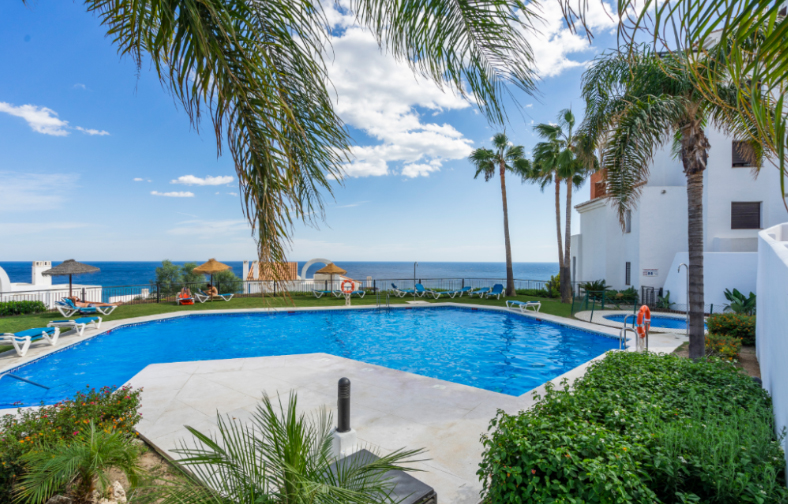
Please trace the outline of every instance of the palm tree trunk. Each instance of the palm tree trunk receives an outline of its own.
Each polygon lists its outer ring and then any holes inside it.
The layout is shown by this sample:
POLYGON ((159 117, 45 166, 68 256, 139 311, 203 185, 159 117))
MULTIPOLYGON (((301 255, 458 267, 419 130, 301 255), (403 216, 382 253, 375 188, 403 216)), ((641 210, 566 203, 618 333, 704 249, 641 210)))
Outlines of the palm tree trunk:
POLYGON ((505 183, 505 162, 501 159, 500 166, 500 177, 502 197, 504 222, 505 247, 506 251, 506 268, 507 282, 505 296, 514 296, 515 294, 511 249, 509 232, 507 199, 505 183))
POLYGON ((687 178, 688 219, 689 281, 689 326, 688 331, 690 343, 689 348, 689 357, 695 359, 705 356, 704 313, 704 287, 703 254, 704 242, 703 219, 703 173, 705 169, 710 145, 701 124, 700 120, 694 120, 682 128, 681 149, 682 160, 687 178))
POLYGON ((561 220, 560 203, 560 180, 558 175, 556 172, 555 179, 555 198, 556 220, 557 239, 558 247, 558 258, 559 268, 561 268, 563 264, 564 257, 563 252, 561 232, 561 225, 560 218, 561 220))
POLYGON ((566 206, 565 241, 563 262, 560 269, 560 281, 561 303, 570 303, 572 294, 571 274, 570 270, 571 242, 572 188, 572 181, 571 177, 566 180, 566 206))

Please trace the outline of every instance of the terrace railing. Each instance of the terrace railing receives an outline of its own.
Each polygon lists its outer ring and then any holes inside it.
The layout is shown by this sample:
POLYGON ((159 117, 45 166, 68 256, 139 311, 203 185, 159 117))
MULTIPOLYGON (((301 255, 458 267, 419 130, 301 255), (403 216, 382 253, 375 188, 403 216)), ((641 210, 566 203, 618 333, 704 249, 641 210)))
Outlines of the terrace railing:
MULTIPOLYGON (((205 289, 206 283, 196 283, 156 284, 77 287, 73 289, 72 296, 86 302, 118 303, 126 305, 157 303, 174 303, 178 294, 183 287, 188 287, 192 293, 205 289)), ((222 294, 231 292, 237 297, 256 297, 278 295, 285 291, 291 296, 311 296, 314 290, 340 290, 340 280, 311 280, 275 281, 262 280, 238 281, 230 285, 216 284, 217 290, 222 294)), ((392 284, 403 289, 413 289, 416 283, 420 283, 430 290, 457 290, 468 286, 474 289, 492 286, 499 283, 505 285, 506 278, 415 278, 368 278, 364 280, 356 280, 359 288, 373 292, 392 291, 392 284)), ((69 295, 68 284, 58 284, 49 289, 5 292, 0 292, 0 302, 17 301, 41 301, 50 312, 56 310, 56 302, 69 295)), ((515 288, 519 291, 528 290, 535 291, 545 289, 547 281, 515 279, 515 288)))

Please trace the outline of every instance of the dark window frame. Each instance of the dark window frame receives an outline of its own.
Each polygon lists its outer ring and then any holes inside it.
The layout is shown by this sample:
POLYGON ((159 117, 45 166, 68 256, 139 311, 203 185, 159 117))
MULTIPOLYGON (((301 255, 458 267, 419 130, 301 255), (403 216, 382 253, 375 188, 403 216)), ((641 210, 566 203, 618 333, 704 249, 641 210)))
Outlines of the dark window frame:
POLYGON ((751 150, 753 145, 748 141, 733 141, 731 145, 732 147, 732 168, 750 168, 754 167, 754 164, 748 160, 746 155, 740 152, 740 145, 745 144, 749 145, 751 150))
POLYGON ((625 209, 625 226, 624 233, 626 234, 631 233, 632 225, 632 214, 631 209, 627 209, 626 211, 625 209))
POLYGON ((762 202, 731 202, 731 229, 762 229, 762 202))
POLYGON ((625 285, 630 286, 631 284, 631 262, 625 262, 625 285))

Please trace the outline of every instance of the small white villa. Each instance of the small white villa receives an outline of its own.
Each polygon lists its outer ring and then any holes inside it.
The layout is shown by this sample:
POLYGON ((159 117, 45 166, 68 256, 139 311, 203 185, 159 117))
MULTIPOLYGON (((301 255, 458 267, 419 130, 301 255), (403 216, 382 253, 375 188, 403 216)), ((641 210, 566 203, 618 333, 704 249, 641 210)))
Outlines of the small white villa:
MULTIPOLYGON (((52 277, 43 275, 44 272, 52 268, 52 261, 33 261, 31 271, 31 283, 17 282, 11 282, 5 270, 0 267, 0 301, 19 301, 24 300, 41 301, 50 308, 54 307, 54 303, 64 297, 68 296, 68 283, 52 284, 52 277)), ((98 285, 85 285, 74 283, 71 291, 80 298, 102 300, 102 287, 98 285)))
MULTIPOLYGON (((574 207, 580 213, 580 233, 572 236, 571 249, 571 272, 575 282, 604 280, 615 289, 636 288, 640 294, 668 292, 677 309, 684 309, 686 302, 686 269, 678 271, 679 265, 688 262, 687 211, 686 181, 681 160, 673 156, 668 145, 658 152, 636 208, 627 214, 625 230, 621 228, 617 213, 604 197, 603 173, 591 177, 591 199, 574 207)), ((726 302, 724 289, 737 288, 745 294, 756 291, 758 231, 785 221, 788 216, 780 195, 778 170, 767 161, 756 178, 749 164, 740 153, 739 146, 729 136, 710 128, 707 132, 711 146, 704 182, 703 214, 704 218, 704 290, 707 309, 714 303, 714 312, 721 311, 726 302)))

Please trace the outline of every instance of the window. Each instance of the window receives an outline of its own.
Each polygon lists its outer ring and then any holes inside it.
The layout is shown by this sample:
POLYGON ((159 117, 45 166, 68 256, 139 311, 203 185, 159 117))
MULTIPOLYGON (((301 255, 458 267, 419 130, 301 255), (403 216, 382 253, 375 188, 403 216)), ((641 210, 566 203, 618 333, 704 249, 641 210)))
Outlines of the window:
POLYGON ((594 198, 604 197, 606 193, 606 186, 604 181, 594 182, 594 198))
POLYGON ((731 202, 731 229, 761 229, 761 202, 731 202))
POLYGON ((626 261, 625 266, 625 285, 631 285, 631 263, 626 261))
POLYGON ((755 155, 754 154, 753 148, 751 143, 747 141, 732 141, 732 167, 752 167, 755 155))
POLYGON ((625 228, 624 232, 627 233, 631 233, 631 209, 630 211, 629 209, 625 211, 625 228))

